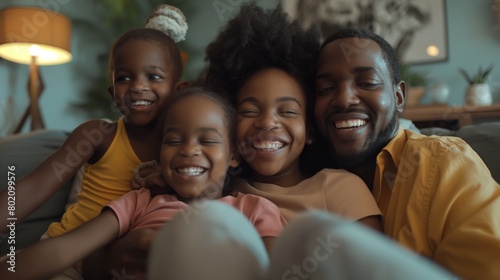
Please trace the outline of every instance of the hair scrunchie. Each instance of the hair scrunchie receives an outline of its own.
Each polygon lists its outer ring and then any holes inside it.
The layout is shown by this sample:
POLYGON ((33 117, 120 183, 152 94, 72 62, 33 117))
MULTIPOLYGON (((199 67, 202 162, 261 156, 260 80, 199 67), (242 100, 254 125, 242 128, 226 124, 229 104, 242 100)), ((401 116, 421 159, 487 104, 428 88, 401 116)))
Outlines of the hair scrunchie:
POLYGON ((188 25, 185 17, 181 10, 171 5, 163 4, 155 8, 152 13, 147 20, 145 27, 161 31, 169 36, 177 43, 184 40, 188 29, 188 25))
MULTIPOLYGON (((133 176, 134 181, 140 186, 143 186, 146 181, 150 178, 156 176, 161 176, 161 172, 159 170, 160 164, 156 161, 152 161, 144 162, 140 164, 134 169, 133 176), (153 171, 149 174, 143 177, 141 176, 140 171, 144 169, 151 169, 155 170, 153 171)), ((134 189, 140 189, 140 187, 131 187, 134 189)))

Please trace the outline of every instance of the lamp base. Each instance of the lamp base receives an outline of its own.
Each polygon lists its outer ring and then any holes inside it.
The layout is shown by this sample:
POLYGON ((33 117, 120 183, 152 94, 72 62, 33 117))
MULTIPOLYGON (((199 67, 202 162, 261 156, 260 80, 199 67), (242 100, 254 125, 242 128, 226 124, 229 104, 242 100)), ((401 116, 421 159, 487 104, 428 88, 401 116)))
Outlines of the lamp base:
POLYGON ((40 109, 38 105, 38 101, 44 89, 44 84, 42 79, 40 73, 38 66, 36 62, 36 56, 32 56, 32 60, 31 60, 29 77, 28 82, 28 90, 30 101, 29 108, 27 108, 15 130, 14 133, 19 133, 24 126, 26 122, 29 114, 31 116, 31 131, 38 129, 43 129, 45 128, 43 120, 40 109))

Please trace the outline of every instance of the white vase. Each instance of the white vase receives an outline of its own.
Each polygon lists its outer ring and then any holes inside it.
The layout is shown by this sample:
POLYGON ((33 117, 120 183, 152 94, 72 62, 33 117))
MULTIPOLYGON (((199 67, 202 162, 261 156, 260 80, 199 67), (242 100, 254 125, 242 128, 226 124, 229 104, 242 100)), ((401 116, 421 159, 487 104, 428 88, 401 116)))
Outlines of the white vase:
POLYGON ((448 100, 449 94, 450 91, 448 86, 444 83, 434 83, 436 84, 431 84, 428 88, 428 93, 433 103, 438 104, 446 104, 448 100))
POLYGON ((492 95, 490 86, 486 83, 481 83, 483 84, 470 84, 466 91, 465 100, 466 105, 475 106, 487 106, 492 104, 492 95))

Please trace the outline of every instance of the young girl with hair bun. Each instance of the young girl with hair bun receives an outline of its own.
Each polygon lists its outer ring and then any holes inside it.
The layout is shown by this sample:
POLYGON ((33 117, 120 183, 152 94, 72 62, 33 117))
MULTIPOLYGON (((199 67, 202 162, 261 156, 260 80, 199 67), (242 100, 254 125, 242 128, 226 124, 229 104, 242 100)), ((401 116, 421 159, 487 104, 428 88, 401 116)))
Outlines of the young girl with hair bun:
MULTIPOLYGON (((174 91, 183 84, 180 80, 182 69, 182 63, 179 49, 176 42, 183 39, 187 31, 187 24, 184 16, 180 10, 172 6, 162 5, 150 16, 146 28, 130 30, 117 39, 110 51, 110 64, 112 84, 108 89, 114 103, 123 115, 117 122, 109 122, 102 120, 90 120, 78 126, 69 136, 63 145, 34 170, 16 183, 17 206, 16 211, 17 222, 20 222, 39 207, 76 174, 80 167, 84 167, 83 172, 82 187, 76 202, 67 209, 60 222, 51 223, 45 237, 53 238, 68 232, 98 215, 106 204, 131 190, 130 182, 136 166, 145 161, 158 160, 162 136, 162 124, 161 115, 166 102, 174 91)), ((0 205, 1 230, 6 231, 7 214, 7 187, 0 194, 0 205)))

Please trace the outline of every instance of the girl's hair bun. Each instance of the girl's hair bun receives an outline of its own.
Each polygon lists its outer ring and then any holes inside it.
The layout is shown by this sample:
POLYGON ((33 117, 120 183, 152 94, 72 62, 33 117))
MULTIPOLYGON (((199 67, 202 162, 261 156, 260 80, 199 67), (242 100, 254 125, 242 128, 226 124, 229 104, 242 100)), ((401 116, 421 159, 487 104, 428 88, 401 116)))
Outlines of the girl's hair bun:
POLYGON ((186 19, 184 15, 181 10, 175 7, 166 4, 162 4, 155 8, 152 13, 149 17, 146 22, 146 28, 156 29, 163 32, 171 37, 176 43, 185 40, 185 36, 187 32, 188 26, 186 19))

